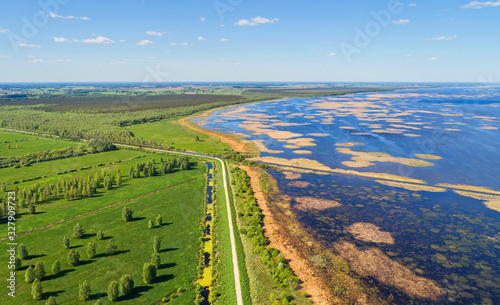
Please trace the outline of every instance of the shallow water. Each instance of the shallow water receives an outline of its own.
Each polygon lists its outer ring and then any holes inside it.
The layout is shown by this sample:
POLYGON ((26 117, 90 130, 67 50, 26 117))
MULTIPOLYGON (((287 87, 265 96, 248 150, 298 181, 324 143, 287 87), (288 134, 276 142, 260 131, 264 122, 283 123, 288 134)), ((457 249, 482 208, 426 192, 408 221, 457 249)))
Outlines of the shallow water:
MULTIPOLYGON (((445 89, 408 90, 385 93, 357 94, 333 98, 292 99, 247 105, 216 112, 199 123, 205 128, 248 135, 248 140, 260 140, 272 153, 261 153, 261 157, 269 156, 286 159, 306 158, 317 161, 329 168, 392 174, 421 180, 431 186, 442 183, 487 187, 500 192, 500 88, 449 88, 445 89), (298 146, 287 148, 297 138, 307 138, 312 140, 295 142, 298 146), (424 159, 420 154, 434 155, 442 158, 424 159), (338 146, 343 143, 362 143, 354 146, 338 146), (414 161, 427 167, 414 167, 414 161), (284 136, 274 131, 290 132, 284 136), (384 153, 384 156, 362 153, 384 153)), ((414 191, 379 184, 374 179, 342 174, 302 174, 300 180, 311 184, 306 188, 291 184, 280 171, 269 171, 278 181, 280 190, 293 197, 307 196, 336 200, 342 206, 321 210, 295 210, 303 225, 314 232, 317 239, 330 248, 342 241, 352 242, 361 249, 377 248, 394 261, 412 270, 416 275, 435 281, 447 293, 439 303, 467 304, 496 303, 500 298, 500 212, 486 207, 483 201, 458 195, 447 187, 440 192, 414 191), (370 223, 391 234, 395 244, 383 244, 357 240, 346 228, 355 223, 370 223)), ((406 295, 400 290, 383 286, 383 290, 394 295, 397 302, 404 302, 406 295)))

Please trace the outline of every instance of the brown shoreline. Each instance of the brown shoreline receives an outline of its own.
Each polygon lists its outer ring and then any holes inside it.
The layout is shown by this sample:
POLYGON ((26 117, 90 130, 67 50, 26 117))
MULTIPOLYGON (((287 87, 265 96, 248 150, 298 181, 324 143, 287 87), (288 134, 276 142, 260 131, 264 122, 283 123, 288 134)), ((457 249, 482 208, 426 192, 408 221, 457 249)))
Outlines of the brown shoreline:
MULTIPOLYGON (((284 232, 283 229, 287 230, 287 223, 283 224, 276 222, 265 195, 260 188, 259 169, 245 166, 239 166, 251 177, 251 185, 259 206, 265 215, 264 220, 264 229, 266 232, 266 236, 270 241, 270 246, 276 248, 285 255, 293 271, 302 282, 302 289, 310 295, 312 300, 315 304, 328 305, 338 303, 321 278, 316 275, 315 268, 308 259, 299 254, 299 250, 294 247, 288 238, 278 232, 284 232)), ((193 130, 215 137, 228 144, 234 151, 254 153, 259 151, 249 142, 241 143, 245 141, 234 135, 229 135, 222 133, 204 129, 192 123, 188 122, 188 120, 200 117, 206 117, 218 109, 214 109, 205 112, 200 115, 183 118, 179 120, 182 125, 193 130)))

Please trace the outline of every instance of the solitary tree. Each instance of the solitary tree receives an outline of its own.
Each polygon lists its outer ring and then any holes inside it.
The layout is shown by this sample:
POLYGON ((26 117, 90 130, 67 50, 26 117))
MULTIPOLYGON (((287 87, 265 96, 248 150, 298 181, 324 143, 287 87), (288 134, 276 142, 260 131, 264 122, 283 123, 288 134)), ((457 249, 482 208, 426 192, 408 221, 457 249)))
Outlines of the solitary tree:
POLYGON ((155 253, 156 251, 156 253, 160 251, 161 245, 161 239, 157 236, 155 236, 154 238, 153 245, 153 249, 155 253))
POLYGON ((98 230, 100 231, 97 231, 96 236, 97 240, 102 240, 104 237, 103 231, 102 230, 98 230))
POLYGON ((148 227, 149 229, 153 229, 155 226, 153 220, 149 220, 148 223, 148 227))
POLYGON ((46 273, 44 265, 41 261, 37 261, 34 271, 35 277, 41 280, 45 277, 46 273))
POLYGON ((115 252, 117 248, 116 244, 115 246, 111 239, 108 241, 107 248, 107 254, 109 255, 113 255, 115 252))
POLYGON ((38 278, 34 280, 32 284, 32 296, 34 300, 41 300, 43 295, 43 288, 41 283, 39 279, 38 278))
POLYGON ((96 250, 97 244, 93 241, 87 244, 86 252, 88 256, 89 260, 90 259, 94 258, 96 254, 96 250))
POLYGON ((129 274, 126 274, 122 276, 120 280, 120 291, 123 295, 127 295, 131 293, 134 287, 134 282, 132 278, 129 274))
POLYGON ((126 222, 131 221, 133 216, 133 212, 128 207, 124 207, 122 210, 122 219, 126 222))
POLYGON ((155 280, 156 276, 156 267, 153 265, 149 263, 145 263, 143 267, 143 279, 144 283, 149 284, 150 284, 155 280))
POLYGON ((68 249, 70 246, 70 242, 69 238, 68 238, 65 236, 64 235, 63 242, 63 243, 66 249, 68 249))
POLYGON ((159 269, 161 264, 161 259, 158 253, 156 252, 152 254, 151 263, 152 264, 157 268, 155 269, 159 269))
POLYGON ((20 244, 18 247, 18 256, 21 260, 25 260, 28 259, 28 252, 25 245, 24 244, 20 244))
POLYGON ((90 297, 91 293, 91 289, 90 285, 87 280, 84 280, 79 286, 79 298, 84 301, 87 301, 90 297))
POLYGON ((79 265, 80 261, 80 256, 79 252, 75 250, 71 250, 69 254, 68 255, 68 259, 69 263, 73 266, 75 266, 79 265))
POLYGON ((25 276, 25 281, 28 283, 32 283, 35 279, 36 278, 35 276, 34 269, 31 265, 26 271, 25 276))
POLYGON ((122 176, 120 171, 118 169, 117 176, 117 180, 116 182, 117 186, 121 186, 122 176))
POLYGON ((161 227, 162 225, 162 216, 159 214, 158 214, 155 219, 155 224, 156 226, 161 227))
POLYGON ((119 294, 119 286, 117 281, 111 281, 108 287, 108 296, 109 300, 114 301, 112 302, 117 301, 119 294))
POLYGON ((52 274, 55 275, 59 274, 60 272, 60 263, 57 259, 52 265, 52 274))
POLYGON ((73 230, 73 234, 75 238, 80 239, 84 238, 85 232, 80 224, 81 223, 77 223, 74 228, 73 230))

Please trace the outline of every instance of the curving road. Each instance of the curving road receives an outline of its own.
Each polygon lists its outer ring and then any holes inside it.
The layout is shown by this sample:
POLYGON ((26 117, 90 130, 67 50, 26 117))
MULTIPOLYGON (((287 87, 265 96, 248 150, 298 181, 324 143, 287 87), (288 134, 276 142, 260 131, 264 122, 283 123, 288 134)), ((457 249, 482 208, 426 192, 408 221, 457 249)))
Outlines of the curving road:
MULTIPOLYGON (((229 198, 228 184, 227 180, 226 171, 226 166, 223 160, 209 155, 203 154, 184 152, 178 152, 164 149, 144 148, 152 151, 159 151, 164 152, 202 157, 219 161, 222 167, 224 189, 225 193, 227 211, 230 235, 231 250, 232 256, 233 270, 237 302, 237 305, 243 305, 240 278, 239 274, 238 259, 236 249, 232 216, 231 210, 231 206, 229 198)), ((114 144, 117 146, 121 146, 126 147, 137 148, 137 146, 121 144, 114 144)))

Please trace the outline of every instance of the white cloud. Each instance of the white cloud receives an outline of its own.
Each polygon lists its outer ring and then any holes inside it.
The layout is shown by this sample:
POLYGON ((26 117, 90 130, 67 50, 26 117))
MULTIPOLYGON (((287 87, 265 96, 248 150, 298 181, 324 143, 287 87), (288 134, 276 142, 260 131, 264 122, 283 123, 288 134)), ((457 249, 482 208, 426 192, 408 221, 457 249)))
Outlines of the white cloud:
POLYGON ((416 7, 418 5, 415 3, 409 3, 408 6, 412 7, 416 7))
POLYGON ((409 23, 410 21, 410 19, 402 19, 398 20, 393 20, 392 23, 398 25, 404 25, 409 23))
POLYGON ((435 57, 433 57, 426 60, 431 61, 436 61, 439 59, 435 57))
POLYGON ((153 42, 149 40, 142 40, 135 45, 137 45, 141 46, 150 45, 154 43, 155 42, 153 42))
POLYGON ((231 40, 225 38, 221 38, 220 41, 223 42, 227 42, 231 40))
POLYGON ((170 43, 171 46, 186 46, 190 45, 186 42, 183 42, 179 43, 170 43))
POLYGON ((0 55, 0 58, 10 58, 10 56, 4 55, 0 55))
POLYGON ((333 53, 329 53, 327 56, 333 57, 331 56, 335 56, 338 54, 331 52, 333 53))
POLYGON ((67 38, 59 37, 53 37, 54 42, 61 42, 68 43, 70 42, 67 38))
POLYGON ((426 38, 426 40, 437 41, 449 40, 453 40, 457 38, 459 36, 455 35, 453 36, 448 37, 444 36, 434 37, 430 38, 426 38))
POLYGON ((48 16, 52 18, 69 19, 85 20, 86 21, 90 20, 91 19, 87 17, 83 17, 67 16, 63 16, 55 14, 55 13, 50 12, 49 11, 48 16))
POLYGON ((146 31, 146 34, 152 36, 163 36, 164 33, 160 32, 152 31, 146 31))
POLYGON ((51 60, 36 59, 28 61, 30 63, 48 63, 65 62, 71 62, 74 60, 67 60, 63 59, 51 60))
POLYGON ((10 31, 11 30, 7 29, 0 28, 0 33, 9 33, 10 31))
POLYGON ((149 57, 147 58, 149 59, 157 59, 157 57, 151 56, 149 57))
POLYGON ((200 21, 203 22, 207 20, 208 19, 204 17, 200 17, 200 21))
POLYGON ((494 2, 492 1, 488 1, 484 2, 476 1, 471 2, 466 5, 465 5, 460 8, 467 9, 481 9, 487 7, 495 7, 500 6, 500 0, 494 2))
POLYGON ((276 18, 272 19, 269 19, 258 16, 258 17, 253 18, 250 20, 246 19, 242 19, 235 23, 235 25, 240 26, 256 26, 260 24, 273 23, 274 23, 280 20, 276 18))
POLYGON ((18 43, 18 47, 36 48, 40 48, 40 45, 28 44, 24 43, 20 43, 19 45, 18 43))
POLYGON ((99 44, 107 44, 114 43, 114 41, 105 37, 99 36, 97 38, 93 39, 85 39, 80 42, 86 43, 99 44))
POLYGON ((198 41, 202 41, 206 40, 206 38, 201 36, 197 38, 198 41))
POLYGON ((113 61, 115 62, 110 62, 110 65, 122 65, 126 64, 126 61, 113 61))

